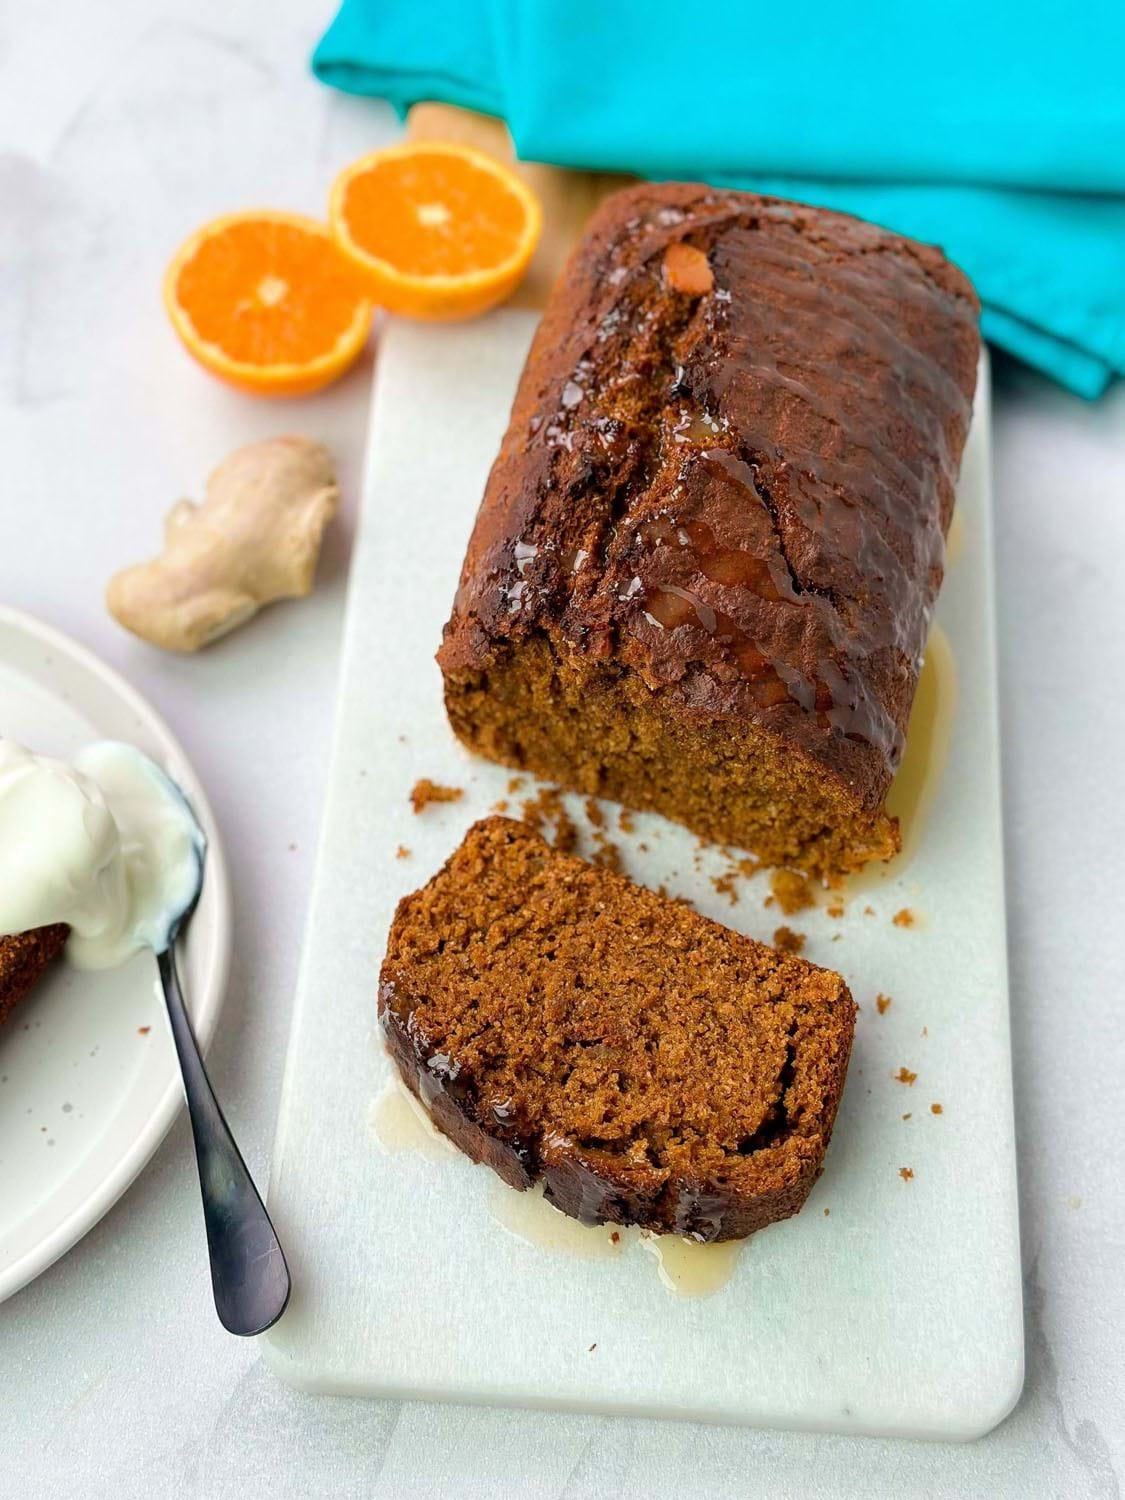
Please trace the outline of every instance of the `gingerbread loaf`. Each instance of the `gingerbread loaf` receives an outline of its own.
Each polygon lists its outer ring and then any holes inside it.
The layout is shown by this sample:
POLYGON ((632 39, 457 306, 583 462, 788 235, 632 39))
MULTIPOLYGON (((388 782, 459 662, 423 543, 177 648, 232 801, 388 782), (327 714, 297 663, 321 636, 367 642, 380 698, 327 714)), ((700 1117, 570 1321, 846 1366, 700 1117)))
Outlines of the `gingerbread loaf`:
POLYGON ((556 286, 526 364, 506 436, 488 482, 439 657, 451 725, 480 754, 586 792, 666 814, 707 838, 753 850, 765 861, 831 875, 895 853, 899 833, 884 804, 900 756, 933 606, 943 576, 944 542, 970 417, 979 350, 978 301, 967 279, 937 251, 844 215, 772 199, 684 183, 631 187, 604 202, 556 286))
POLYGON ((540 1180, 555 1207, 587 1223, 611 1222, 708 1241, 744 1237, 799 1210, 819 1175, 844 1085, 856 1008, 841 976, 731 932, 680 904, 554 849, 524 824, 493 816, 475 825, 448 863, 427 885, 398 904, 381 973, 378 1011, 400 1075, 444 1133, 474 1161, 487 1163, 515 1190, 540 1180))

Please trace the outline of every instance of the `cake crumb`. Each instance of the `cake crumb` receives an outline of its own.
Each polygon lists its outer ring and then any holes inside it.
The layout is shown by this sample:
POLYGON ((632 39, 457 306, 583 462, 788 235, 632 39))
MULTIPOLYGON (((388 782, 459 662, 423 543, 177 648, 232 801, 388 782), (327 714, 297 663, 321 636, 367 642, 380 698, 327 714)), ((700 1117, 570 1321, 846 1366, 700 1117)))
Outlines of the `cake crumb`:
POLYGON ((395 859, 402 860, 410 857, 411 851, 409 847, 399 844, 396 850, 395 859))
POLYGON ((760 862, 750 857, 742 857, 737 861, 737 865, 739 872, 742 877, 747 879, 755 877, 762 867, 760 862))
POLYGON ((909 1086, 913 1085, 917 1077, 917 1073, 911 1071, 904 1066, 901 1066, 899 1072, 894 1075, 895 1080, 909 1086))
POLYGON ((933 1115, 939 1115, 943 1114, 943 1106, 939 1103, 936 1102, 931 1104, 930 1108, 933 1115))
POLYGON ((599 803, 593 798, 587 798, 584 805, 585 816, 592 827, 600 829, 605 827, 605 815, 599 803))
POLYGON ((610 1233, 610 1241, 614 1244, 618 1244, 620 1241, 620 1235, 619 1231, 615 1230, 610 1233))
POLYGON ((632 834, 635 830, 635 822, 632 814, 628 809, 622 808, 619 813, 618 820, 618 824, 620 831, 626 834, 632 834))
POLYGON ((509 779, 507 785, 507 791, 509 795, 513 795, 522 789, 524 782, 522 777, 514 776, 509 779))
POLYGON ((823 1211, 823 1216, 826 1217, 830 1216, 830 1211, 827 1207, 823 1211))
POLYGON ((924 1026, 922 1029, 921 1034, 922 1037, 928 1037, 928 1027, 924 1026))
POLYGON ((909 908, 903 908, 893 915, 892 921, 894 925, 903 928, 911 928, 915 925, 916 919, 914 912, 909 908))
POLYGON ((845 908, 842 896, 834 894, 831 898, 826 908, 827 914, 830 918, 839 919, 843 917, 845 913, 845 908))
POLYGON ((733 875, 729 872, 723 875, 711 877, 711 883, 717 893, 726 897, 732 907, 738 903, 739 897, 733 875))
POLYGON ((533 796, 523 799, 522 820, 550 840, 560 853, 571 853, 577 843, 577 829, 557 786, 541 786, 533 796))
POLYGON ((565 806, 559 788, 551 786, 543 786, 535 796, 525 799, 522 805, 522 821, 550 839, 556 849, 565 853, 572 852, 577 844, 578 831, 565 806))
POLYGON ((151 1030, 151 1026, 145 1025, 137 1028, 138 1035, 145 1036, 149 1034, 151 1030))
POLYGON ((623 863, 620 848, 600 829, 596 829, 593 836, 594 848, 591 857, 592 863, 604 869, 617 873, 623 873, 623 863))
POLYGON ((436 783, 428 778, 422 778, 415 783, 410 793, 410 799, 415 815, 419 814, 432 803, 455 802, 463 796, 463 789, 458 787, 449 787, 436 783))
POLYGON ((790 928, 785 925, 777 927, 773 935, 773 946, 781 951, 798 955, 804 948, 806 943, 806 935, 790 928))
POLYGON ((785 916, 791 916, 814 905, 814 898, 808 881, 805 876, 791 870, 779 869, 769 878, 772 895, 785 916))
POLYGON ((914 1173, 912 1169, 908 1167, 901 1167, 899 1170, 899 1175, 904 1181, 908 1181, 914 1179, 914 1173))
POLYGON ((912 1117, 912 1112, 905 1112, 900 1118, 904 1121, 909 1121, 912 1117))
POLYGON ((876 996, 876 1008, 879 1014, 883 1016, 892 1004, 892 998, 881 993, 876 996))
POLYGON ((871 905, 866 905, 863 909, 863 915, 872 917, 876 915, 875 909, 871 905))

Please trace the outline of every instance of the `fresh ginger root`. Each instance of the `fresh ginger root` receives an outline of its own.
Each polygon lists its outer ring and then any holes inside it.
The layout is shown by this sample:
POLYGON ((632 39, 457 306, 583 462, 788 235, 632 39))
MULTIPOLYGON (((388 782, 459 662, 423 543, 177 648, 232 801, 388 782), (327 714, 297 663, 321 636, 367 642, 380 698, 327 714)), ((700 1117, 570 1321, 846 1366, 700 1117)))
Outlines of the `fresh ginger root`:
POLYGON ((310 592, 324 530, 336 511, 339 494, 332 460, 323 445, 291 435, 248 445, 230 454, 210 476, 202 504, 183 499, 170 511, 165 524, 165 550, 160 557, 118 572, 107 587, 107 608, 131 632, 168 651, 193 652, 243 624, 262 606, 279 598, 304 596, 310 592))

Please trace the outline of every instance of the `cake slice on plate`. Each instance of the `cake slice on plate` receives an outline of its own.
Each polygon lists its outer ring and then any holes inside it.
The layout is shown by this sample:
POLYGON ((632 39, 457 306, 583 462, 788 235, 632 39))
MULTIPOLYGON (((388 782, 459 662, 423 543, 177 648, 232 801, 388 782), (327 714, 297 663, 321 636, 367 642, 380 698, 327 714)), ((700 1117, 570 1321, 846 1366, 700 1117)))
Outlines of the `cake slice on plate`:
POLYGON ((11 936, 0 937, 0 1026, 9 1018, 11 1012, 18 1003, 33 987, 63 950, 69 933, 69 927, 64 924, 55 924, 11 936))

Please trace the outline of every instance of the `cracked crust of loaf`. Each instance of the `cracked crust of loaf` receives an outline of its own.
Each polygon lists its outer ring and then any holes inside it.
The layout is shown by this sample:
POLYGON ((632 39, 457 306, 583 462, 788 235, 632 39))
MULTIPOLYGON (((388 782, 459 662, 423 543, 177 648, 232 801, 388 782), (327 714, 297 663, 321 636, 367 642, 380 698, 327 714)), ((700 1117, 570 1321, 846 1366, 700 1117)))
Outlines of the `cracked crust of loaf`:
POLYGON ((0 1026, 6 1021, 17 1004, 23 999, 62 951, 69 934, 69 928, 64 924, 56 924, 8 937, 0 937, 0 1026))
POLYGON ((822 1168, 847 1070, 856 1011, 841 976, 746 938, 622 877, 555 850, 526 825, 494 816, 475 825, 441 872, 397 907, 380 978, 379 1014, 397 1069, 438 1126, 463 1152, 521 1190, 542 1177, 547 1200, 581 1222, 630 1224, 705 1241, 739 1238, 799 1211, 822 1168))
POLYGON ((469 546, 455 604, 439 653, 451 726, 474 751, 581 791, 660 811, 710 839, 749 848, 766 861, 831 875, 895 853, 899 832, 884 803, 901 751, 943 559, 976 376, 979 304, 966 278, 937 251, 838 213, 690 184, 645 184, 612 196, 595 216, 553 294, 531 351, 469 546), (689 277, 672 252, 692 249, 689 277))

